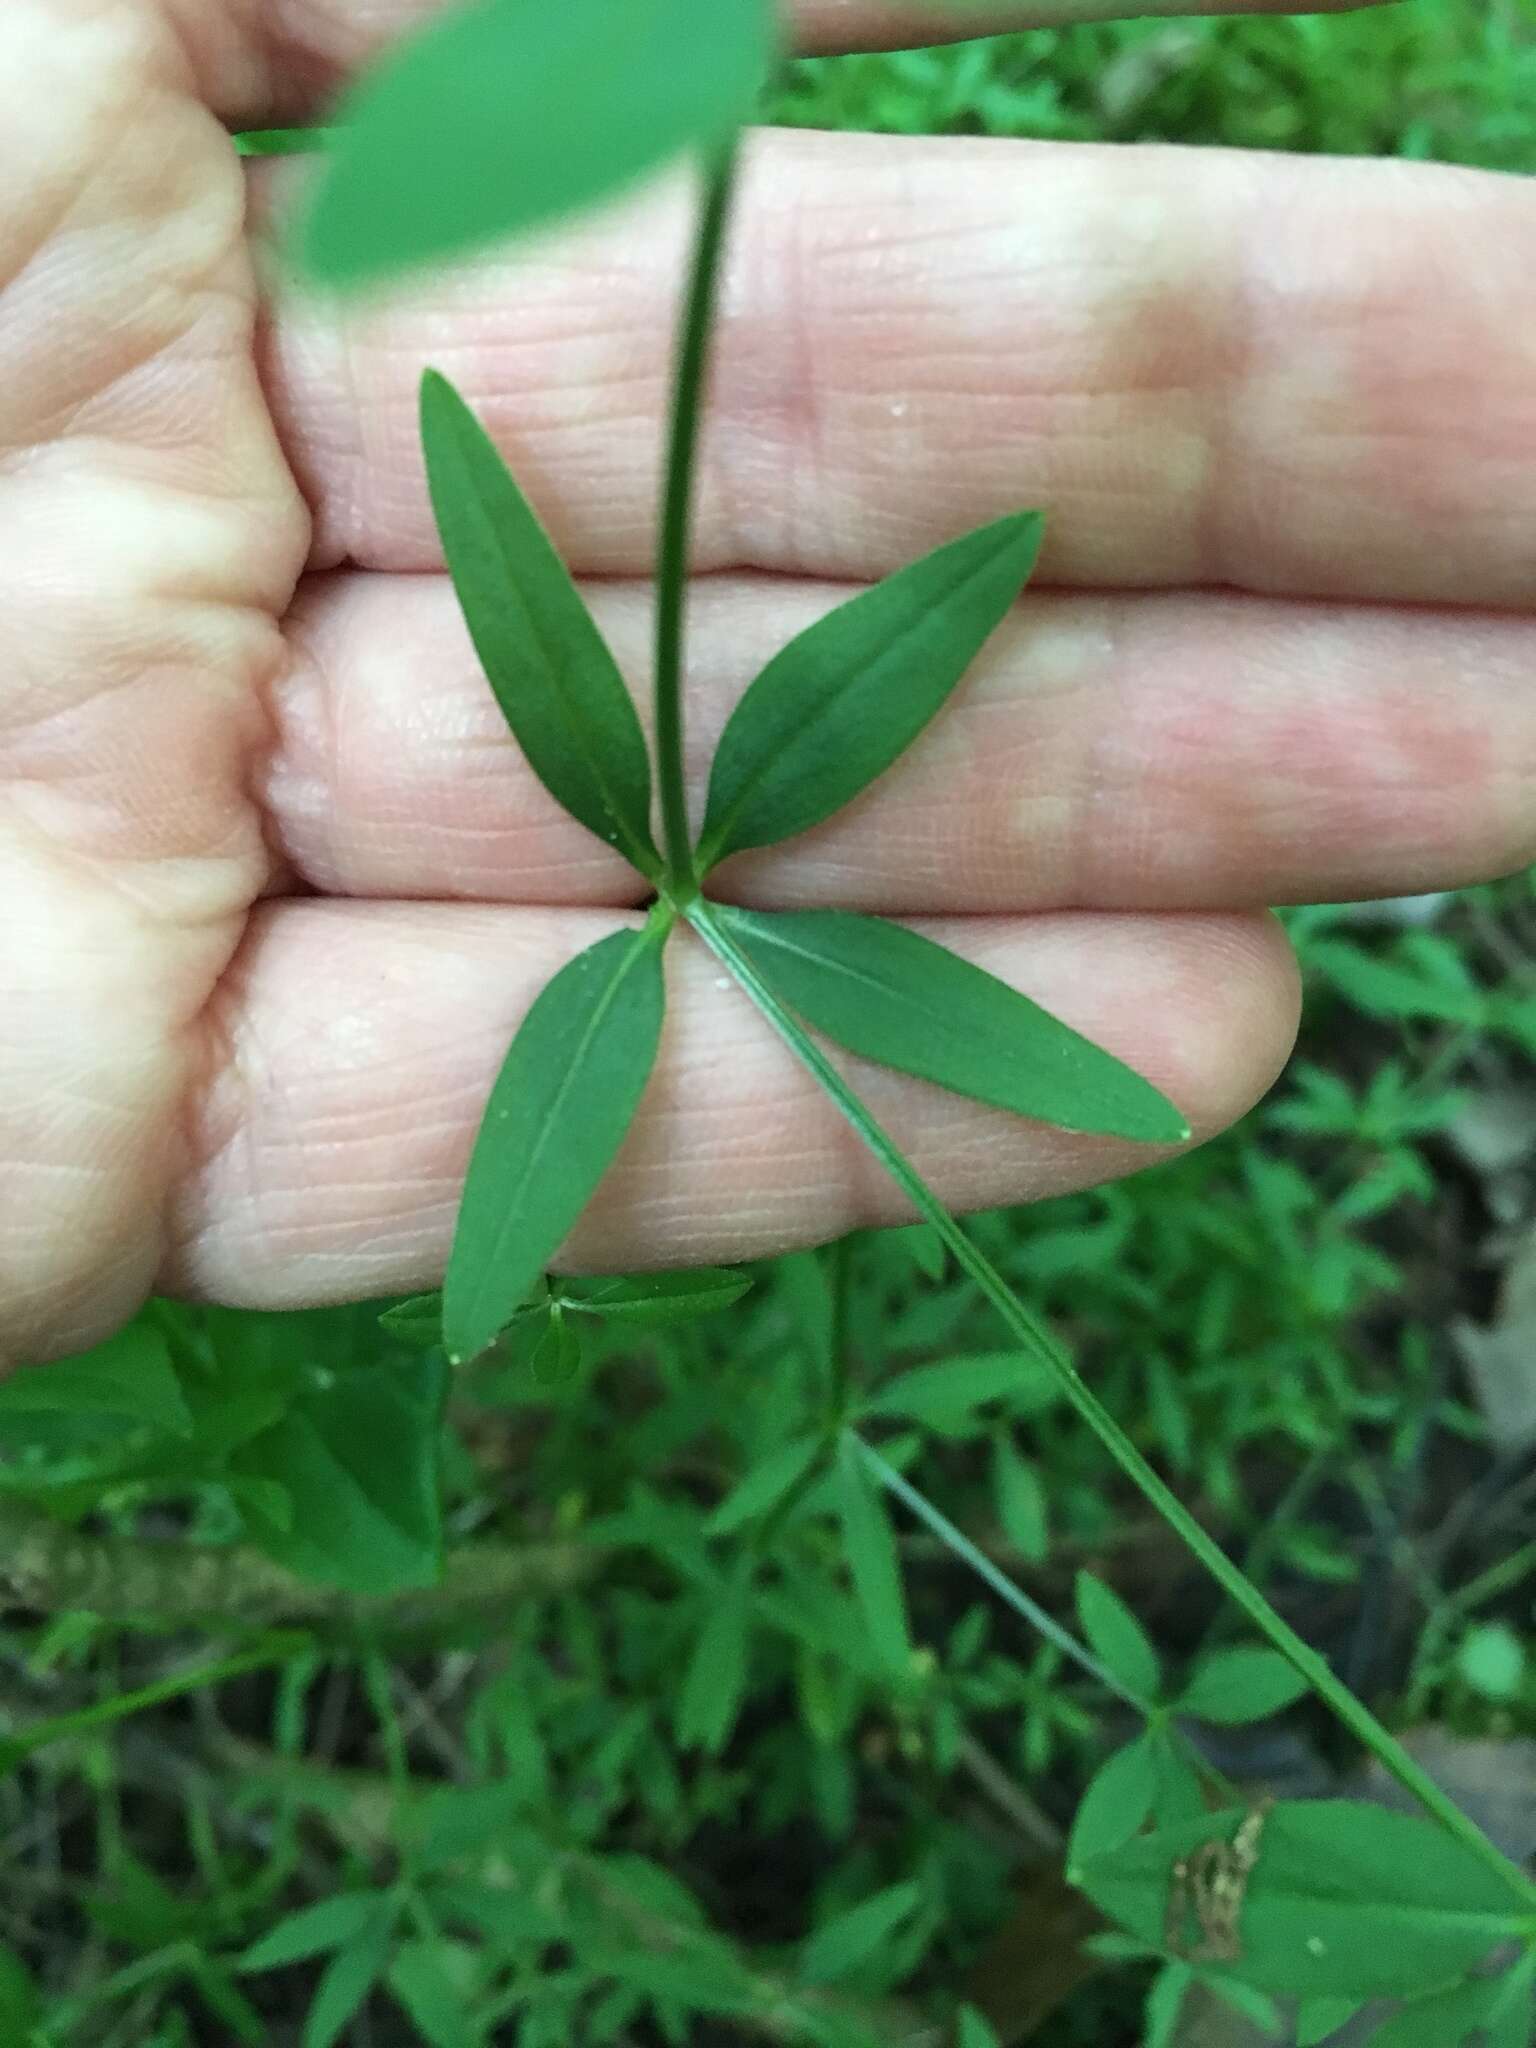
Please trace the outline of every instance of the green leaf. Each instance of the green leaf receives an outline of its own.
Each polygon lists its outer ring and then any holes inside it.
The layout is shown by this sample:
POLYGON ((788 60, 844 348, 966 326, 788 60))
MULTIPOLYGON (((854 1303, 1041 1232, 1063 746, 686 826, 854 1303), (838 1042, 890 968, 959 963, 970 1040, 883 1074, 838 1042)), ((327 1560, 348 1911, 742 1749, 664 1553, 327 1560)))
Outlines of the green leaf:
POLYGON ((1323 939, 1310 942, 1306 951, 1309 971, 1327 977, 1347 999, 1368 1014, 1398 1020, 1428 1017, 1474 1026, 1484 1020, 1486 997, 1461 967, 1453 978, 1437 980, 1371 956, 1347 942, 1323 939))
POLYGON ((188 1956, 184 1967, 188 1981, 196 1988, 204 2004, 223 2024, 227 2034, 251 2048, 265 2048, 269 2034, 260 2016, 219 1961, 205 1954, 195 1952, 188 1956))
POLYGON ((941 708, 1017 598, 1037 558, 1044 520, 1032 511, 1004 518, 952 542, 839 607, 783 648, 751 685, 725 727, 714 760, 699 853, 700 872, 733 852, 789 838, 825 820, 889 768, 941 708))
POLYGON ((618 1150, 654 1065, 663 1017, 662 927, 652 922, 643 931, 619 930, 568 963, 541 992, 524 1020, 493 1090, 472 1158, 444 1292, 444 1333, 455 1364, 486 1350, 526 1297, 578 1217, 618 1150))
POLYGON ((1109 1758, 1098 1770, 1085 1789, 1073 1823, 1069 1846, 1069 1869, 1120 1847, 1138 1833, 1151 1812, 1158 1781, 1158 1757, 1153 1739, 1144 1733, 1109 1758))
POLYGON ((746 1687, 750 1613, 748 1574, 743 1568, 713 1596, 705 1625, 697 1638, 678 1699, 675 1724, 677 1739, 683 1747, 701 1747, 716 1755, 725 1747, 737 1719, 746 1687))
POLYGON ((1230 1725, 1263 1720, 1288 1706, 1309 1691, 1307 1683, 1280 1654, 1268 1648, 1242 1646, 1217 1652, 1202 1663, 1176 1705, 1176 1711, 1210 1723, 1230 1725))
POLYGON ((1497 1982, 1497 1993, 1487 2017, 1487 2038, 1483 2048, 1529 2048, 1533 2031, 1532 1986, 1536 1976, 1536 1954, 1528 1945, 1526 1951, 1497 1982))
POLYGON ((582 1356, 579 1334, 557 1305, 550 1311, 547 1328, 531 1353, 530 1368, 536 1381, 545 1387, 568 1384, 580 1371, 582 1356))
POLYGON ((799 1974, 802 1981, 816 1986, 841 1980, 865 1965, 902 1923, 910 1918, 921 1902, 922 1886, 912 1881, 888 1888, 824 1924, 811 1935, 802 1949, 799 1974))
POLYGON ((1370 2048, 1463 2048, 1470 2038, 1486 2027, 1497 2002, 1501 1986, 1498 1977, 1470 1980, 1409 2004, 1385 2021, 1371 2036, 1370 2048))
POLYGON ((1314 1998, 1303 2001, 1296 2018, 1296 2048, 1318 2048, 1352 2019, 1360 2008, 1359 2001, 1353 1999, 1314 1998))
POLYGON ((1128 1691, 1145 1700, 1156 1700, 1161 1693, 1162 1677, 1159 1656, 1135 1617, 1110 1587, 1086 1572, 1079 1572, 1076 1584, 1076 1603, 1079 1620, 1096 1655, 1128 1691))
POLYGON ((975 2006, 966 2006, 959 2015, 957 2048, 1001 2048, 999 2037, 985 2016, 975 2006))
POLYGON ((1007 1538, 1028 1562, 1039 1564, 1049 1555, 1049 1534, 1045 1495, 1036 1466, 1021 1457, 1007 1437, 999 1437, 994 1452, 992 1473, 993 1495, 997 1513, 1007 1538))
POLYGON ((419 1871, 430 1871, 483 1857, 493 1846, 510 1854, 513 1848, 521 1849, 525 1833, 516 1824, 531 1802, 529 1788, 525 1780, 509 1778, 475 1785, 436 1787, 422 1802, 418 1816, 420 1835, 414 1866, 419 1871))
POLYGON ((910 1669, 912 1650, 904 1591, 893 1532, 882 1501, 849 1439, 840 1446, 836 1482, 837 1498, 850 1570, 873 1645, 882 1662, 893 1675, 903 1675, 910 1669))
POLYGON ((556 1283, 559 1304, 573 1312, 646 1326, 675 1325, 714 1314, 739 1301, 753 1285, 750 1276, 734 1269, 704 1267, 686 1271, 595 1279, 567 1280, 556 1283))
POLYGON ((42 2007, 37 1985, 23 1961, 9 1945, 0 1944, 0 2024, 7 2030, 3 2038, 18 2044, 27 2042, 27 2030, 40 2019, 42 2007))
POLYGON ((379 1910, 369 1924, 359 1929, 334 1956, 320 1980, 303 2029, 302 2048, 333 2048, 384 1972, 393 1930, 393 1907, 388 1905, 379 1910))
POLYGON ((463 1956, 473 1967, 473 1959, 456 1943, 413 1941, 400 1947, 390 1962, 387 1975, 388 1988, 413 2023, 423 2042, 434 2048, 472 2048, 481 2038, 481 2031, 472 2020, 465 1987, 448 1968, 448 1956, 463 1956))
POLYGON ((1207 1970, 1202 1977, 1207 1989, 1245 2019, 1264 2036, 1278 2039, 1285 2030, 1284 2018, 1276 2001, 1267 1994, 1221 1972, 1207 1970))
POLYGON ((796 1439, 780 1447, 751 1469, 714 1511, 705 1527, 711 1536, 726 1536, 775 1506, 809 1470, 822 1448, 822 1438, 813 1436, 796 1439))
POLYGON ((372 1925, 387 1900, 379 1891, 344 1892, 287 1915, 245 1951, 238 1964, 241 1971, 249 1974, 282 1967, 340 1947, 372 1925))
POLYGON ((471 639, 507 723, 539 780, 569 813, 653 880, 661 868, 650 830, 651 775, 648 755, 633 699, 608 648, 558 554, 487 433, 448 380, 428 371, 421 389, 421 426, 435 517, 471 639))
POLYGON ((1004 982, 904 926, 840 911, 753 913, 721 905, 713 912, 782 1002, 828 1038, 861 1056, 1003 1109, 1068 1129, 1161 1144, 1179 1144, 1191 1135, 1184 1117, 1152 1084, 1004 982))
POLYGON ((7 1418, 25 1415, 94 1415, 125 1419, 178 1435, 190 1434, 194 1425, 164 1337, 145 1320, 138 1320, 95 1349, 46 1366, 25 1368, 0 1385, 0 1437, 7 1418))
POLYGON ((1209 1810, 1202 1789, 1201 1777, 1184 1744, 1166 1726, 1152 1735, 1156 1756, 1156 1784, 1151 1815, 1157 1828, 1171 1827, 1202 1816, 1209 1810))
POLYGON ((1143 2048, 1172 2048, 1176 2038, 1176 2028, 1194 1975, 1186 1965, 1175 1962, 1166 1965, 1154 1980, 1147 1996, 1143 2048))
POLYGON ((405 268, 462 254, 588 206, 686 148, 720 139, 748 118, 773 50, 771 9, 757 0, 564 0, 557 8, 513 0, 484 0, 446 13, 371 71, 341 105, 325 172, 304 223, 299 257, 315 277, 332 285, 355 286, 405 268))
POLYGON ((947 1432, 962 1432, 967 1425, 982 1426, 975 1412, 993 1402, 1008 1402, 1011 1413, 1039 1414, 1061 1399, 1058 1382, 1047 1366, 1019 1353, 999 1352, 957 1358, 907 1371, 877 1390, 864 1405, 862 1413, 911 1419, 947 1432))
POLYGON ((233 1453, 232 1470, 237 1478, 263 1480, 280 1486, 291 1500, 291 1514, 279 1517, 261 1504, 261 1492, 246 1490, 238 1496, 249 1534, 271 1557, 303 1577, 366 1596, 434 1584, 440 1574, 442 1542, 439 1467, 447 1369, 439 1354, 419 1354, 397 1364, 335 1373, 300 1393, 280 1421, 233 1453))
POLYGON ((437 1348, 442 1342, 441 1318, 442 1314, 442 1298, 440 1293, 432 1293, 412 1298, 381 1313, 378 1320, 380 1328, 399 1342, 412 1348, 426 1350, 437 1348))
MULTIPOLYGON (((1499 1941, 1524 1925, 1518 1905, 1503 1880, 1466 1846, 1426 1820, 1353 1801, 1284 1802, 1265 1817, 1236 1916, 1239 1957, 1224 1964, 1224 1973, 1277 1996, 1363 2000, 1438 1991, 1482 1960, 1499 1941)), ((1137 1838, 1110 1854, 1085 1861, 1073 1877, 1103 1912, 1141 1939, 1163 1945, 1176 1863, 1210 1844, 1231 1843, 1248 1815, 1228 1810, 1137 1838)))

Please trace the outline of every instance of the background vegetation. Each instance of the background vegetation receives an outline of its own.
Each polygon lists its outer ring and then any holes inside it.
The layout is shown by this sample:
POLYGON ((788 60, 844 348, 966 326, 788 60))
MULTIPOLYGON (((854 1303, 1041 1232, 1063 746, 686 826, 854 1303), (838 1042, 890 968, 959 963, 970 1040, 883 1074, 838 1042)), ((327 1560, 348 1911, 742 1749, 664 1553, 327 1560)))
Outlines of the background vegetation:
MULTIPOLYGON (((124 2048, 231 2042, 397 2044, 944 2043, 963 2000, 985 2014, 960 2039, 1116 2048, 1141 2041, 1147 1968, 1083 1950, 1094 1915, 1064 1881, 1065 1841, 1084 1783, 1138 1724, 1115 1697, 987 1592, 913 1519, 897 1532, 911 1650, 870 1636, 849 1591, 847 1519, 797 1447, 852 1382, 870 1435, 1051 1616, 1071 1625, 1075 1573, 1088 1567, 1132 1604, 1173 1671, 1230 1632, 1205 1584, 1044 1387, 995 1367, 987 1318, 917 1232, 883 1234, 761 1268, 747 1297, 714 1319, 643 1341, 606 1325, 577 1380, 550 1386, 510 1352, 453 1386, 443 1436, 445 1520, 433 1484, 443 1369, 361 1309, 273 1318, 155 1305, 112 1352, 0 1394, 0 1737, 0 2042, 124 2048)), ((1106 1192, 983 1219, 986 1248, 1054 1321, 1117 1414, 1284 1610, 1513 1854, 1536 1850, 1536 1386, 1536 880, 1405 906, 1292 913, 1310 990, 1306 1039, 1285 1083, 1239 1130, 1192 1158, 1106 1192)), ((1423 156, 1536 169, 1536 9, 1526 0, 1422 2, 1358 16, 1098 27, 788 68, 778 115, 808 125, 1201 142, 1423 156)), ((1248 1727, 1193 1731, 1209 1758, 1246 1788, 1383 1792, 1305 1706, 1248 1727)), ((1191 1998, 1172 2037, 1184 2048, 1247 2048, 1257 2018, 1191 1998)))

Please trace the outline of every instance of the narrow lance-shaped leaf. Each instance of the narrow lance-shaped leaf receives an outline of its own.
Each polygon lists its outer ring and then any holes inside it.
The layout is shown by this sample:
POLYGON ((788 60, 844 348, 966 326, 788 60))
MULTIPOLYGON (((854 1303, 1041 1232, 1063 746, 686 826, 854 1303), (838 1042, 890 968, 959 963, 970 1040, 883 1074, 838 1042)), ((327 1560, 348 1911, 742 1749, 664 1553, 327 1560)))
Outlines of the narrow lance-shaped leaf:
POLYGON ((479 248, 586 206, 692 145, 713 142, 748 118, 773 50, 773 10, 766 0, 501 0, 445 10, 365 76, 338 111, 331 155, 303 225, 299 256, 313 275, 332 285, 351 286, 479 248))
POLYGON ((446 559, 477 654, 508 725, 541 782, 568 812, 651 879, 661 865, 650 831, 651 779, 649 760, 635 705, 616 663, 560 557, 489 436, 449 381, 430 371, 421 385, 421 426, 432 501, 446 559))
POLYGON ((833 814, 891 766, 937 713, 1017 598, 1036 561, 1043 527, 1042 515, 1032 512, 1009 516, 952 542, 847 602, 792 641, 757 677, 731 716, 715 754, 699 854, 701 871, 731 853, 798 835, 833 814))
POLYGON ((569 1311, 610 1321, 643 1326, 673 1325, 715 1314, 740 1300, 753 1286, 749 1275, 734 1269, 705 1267, 687 1271, 568 1280, 557 1283, 557 1299, 569 1311))
POLYGON ((780 999, 813 1027, 852 1052, 989 1104, 1072 1130, 1173 1145, 1189 1138, 1189 1127, 1180 1112, 1147 1080, 1007 984, 910 929, 881 919, 834 911, 752 913, 721 905, 712 910, 780 999))
POLYGON ((881 1497, 876 1491, 859 1458, 855 1444, 849 1439, 840 1444, 837 1478, 838 1502, 849 1566, 873 1645, 882 1662, 893 1675, 904 1674, 910 1664, 912 1649, 903 1583, 894 1536, 881 1497))
POLYGON ((676 1736, 684 1747, 701 1747, 716 1755, 725 1747, 738 1715, 747 1684, 750 1625, 750 1552, 740 1556, 734 1575, 713 1594, 705 1623, 697 1638, 678 1696, 675 1717, 676 1736))
POLYGON ((655 1061, 664 1011, 663 926, 654 920, 642 931, 617 931, 573 960, 542 991, 522 1023, 492 1093, 470 1166, 444 1293, 444 1337, 451 1358, 461 1361, 484 1350, 518 1309, 579 1216, 622 1142, 655 1061))

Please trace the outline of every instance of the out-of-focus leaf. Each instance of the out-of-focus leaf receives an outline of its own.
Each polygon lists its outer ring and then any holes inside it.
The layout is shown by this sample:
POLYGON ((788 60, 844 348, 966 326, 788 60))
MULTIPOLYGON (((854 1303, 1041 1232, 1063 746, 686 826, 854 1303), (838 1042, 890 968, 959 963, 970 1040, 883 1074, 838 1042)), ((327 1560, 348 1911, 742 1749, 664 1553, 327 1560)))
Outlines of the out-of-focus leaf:
POLYGON ((442 1298, 439 1292, 415 1297, 381 1313, 379 1320, 380 1328, 402 1343, 412 1348, 430 1350, 442 1344, 442 1298))
POLYGON ((915 1881, 892 1886, 822 1925, 807 1940, 801 1952, 799 1975, 805 1983, 818 1985, 836 1982, 863 1967, 904 1922, 917 1910, 922 1898, 922 1887, 915 1881))
POLYGON ((440 14, 365 75, 335 116, 325 170, 304 223, 300 252, 306 267, 324 283, 353 287, 416 265, 467 253, 589 205, 691 145, 715 143, 748 117, 773 49, 773 13, 763 0, 565 0, 553 7, 512 0, 481 0, 440 14))
POLYGON ((1068 1852, 1069 1872, 1092 1858, 1108 1854, 1133 1838, 1150 1815, 1157 1784, 1157 1756, 1152 1738, 1143 1734, 1110 1757, 1098 1770, 1083 1793, 1072 1828, 1068 1852))
POLYGON ((781 1446, 749 1471, 709 1518, 708 1531, 713 1536, 728 1535, 773 1507, 807 1474, 823 1444, 819 1437, 806 1436, 781 1446))
MULTIPOLYGON (((1351 1801, 1285 1802, 1266 1815, 1253 1845, 1256 1859, 1245 1879, 1237 1876, 1229 1903, 1238 1955, 1223 1964, 1225 1973, 1278 1996, 1363 1999, 1437 1991, 1470 1969, 1523 1924, 1517 1900, 1493 1871, 1458 1841, 1427 1821, 1351 1801)), ((1102 1910, 1139 1937, 1161 1945, 1167 1927, 1175 1864, 1209 1844, 1230 1845, 1251 1816, 1229 1811, 1134 1839, 1111 1854, 1083 1863, 1076 1880, 1102 1910)))
POLYGON ((426 1352, 395 1365, 337 1373, 302 1391, 277 1423, 235 1451, 232 1467, 237 1477, 279 1485, 291 1502, 291 1513, 277 1518, 249 1488, 238 1495, 250 1536, 283 1566, 304 1577, 366 1595, 434 1584, 440 1573, 442 1542, 439 1466, 447 1370, 441 1356, 426 1352))
POLYGON ((189 1435, 194 1424, 164 1336, 142 1318, 90 1351, 40 1367, 29 1367, 0 1384, 0 1439, 9 1418, 26 1415, 96 1415, 122 1418, 172 1434, 189 1435))
POLYGON ((569 1311, 644 1326, 672 1325, 715 1314, 739 1301, 752 1287, 751 1276, 735 1269, 703 1267, 686 1271, 596 1279, 562 1280, 557 1287, 557 1300, 569 1311))
POLYGON ((994 1452, 992 1473, 993 1495, 998 1517, 1009 1540, 1029 1563, 1042 1563, 1049 1554, 1049 1532, 1044 1490, 1036 1467, 1020 1455, 1006 1437, 999 1437, 994 1452))
POLYGON ((474 2022, 465 1983, 449 1967, 449 1957, 460 1956, 474 1969, 474 1955, 457 1943, 416 1941, 402 1945, 388 1964, 387 1985, 429 2048, 477 2048, 483 2030, 474 2022))
POLYGON ((387 1903, 386 1895, 375 1890, 343 1892, 287 1915, 245 1951, 238 1966, 246 1973, 261 1972, 281 1967, 339 1948, 373 1925, 387 1903))
POLYGON ((681 1745, 718 1753, 728 1741, 746 1690, 750 1611, 748 1574, 739 1569, 712 1599, 706 1622, 698 1637, 681 1688, 676 1711, 676 1736, 681 1745))
POLYGON ((976 1411, 992 1402, 1007 1403, 1010 1414, 1038 1414, 1060 1400, 1059 1384, 1049 1369, 1020 1354, 1001 1352, 965 1356, 906 1371, 876 1390, 864 1405, 864 1412, 880 1416, 908 1418, 945 1431, 957 1430, 976 1420, 976 1411))
POLYGON ((1233 1725, 1262 1720, 1284 1709, 1308 1691, 1307 1683, 1276 1651, 1263 1647, 1240 1646, 1216 1652, 1201 1664, 1177 1704, 1177 1711, 1211 1723, 1233 1725))
POLYGON ((910 1668, 912 1648, 903 1586, 895 1540, 883 1501, 863 1465, 851 1440, 845 1440, 840 1448, 837 1469, 837 1496, 848 1560, 859 1602, 876 1652, 892 1675, 902 1675, 910 1668))
POLYGON ((341 2037, 385 1971, 393 1930, 393 1904, 384 1906, 335 1953, 320 1980, 307 2014, 302 2037, 302 2048, 331 2048, 341 2037))
POLYGON ((1142 1700, 1154 1700, 1160 1695, 1162 1682, 1160 1660, 1145 1631, 1121 1599, 1106 1584, 1086 1572, 1080 1572, 1076 1584, 1076 1604, 1081 1625, 1099 1659, 1125 1688, 1142 1700))

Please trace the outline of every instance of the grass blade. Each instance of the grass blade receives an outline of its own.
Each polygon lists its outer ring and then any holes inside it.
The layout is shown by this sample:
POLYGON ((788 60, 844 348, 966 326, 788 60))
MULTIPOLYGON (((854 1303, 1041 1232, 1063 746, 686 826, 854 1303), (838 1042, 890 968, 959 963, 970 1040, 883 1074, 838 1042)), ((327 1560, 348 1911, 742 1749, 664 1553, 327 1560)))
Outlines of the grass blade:
POLYGON ((617 931, 562 968, 537 998, 516 1037, 492 1093, 471 1162, 444 1291, 444 1341, 455 1364, 486 1349, 520 1306, 578 1217, 620 1146, 654 1064, 665 1006, 661 950, 670 919, 653 917, 643 931, 617 931))
POLYGON ((1001 1108, 1068 1129, 1164 1144, 1181 1143, 1191 1134, 1183 1116, 1149 1082, 1008 985, 904 926, 844 912, 814 911, 761 914, 717 906, 714 911, 782 1000, 824 1035, 857 1054, 1001 1108))
POLYGON ((301 229, 299 259, 313 276, 333 286, 356 287, 409 267, 460 255, 583 208, 690 146, 711 143, 749 117, 773 50, 773 11, 766 0, 564 0, 557 7, 528 0, 483 0, 444 12, 367 74, 340 108, 327 167, 301 229))
POLYGON ((841 606, 791 642, 756 678, 726 725, 714 761, 698 861, 700 873, 735 851, 782 840, 809 829, 842 807, 889 767, 937 713, 1017 598, 1037 559, 1043 517, 1032 512, 1006 517, 941 548, 841 606))
POLYGON ((569 813, 653 880, 661 864, 650 832, 651 772, 638 714, 617 665, 553 545, 487 433, 449 380, 429 371, 421 388, 421 428, 434 510, 450 571, 480 661, 508 724, 540 781, 569 813))

